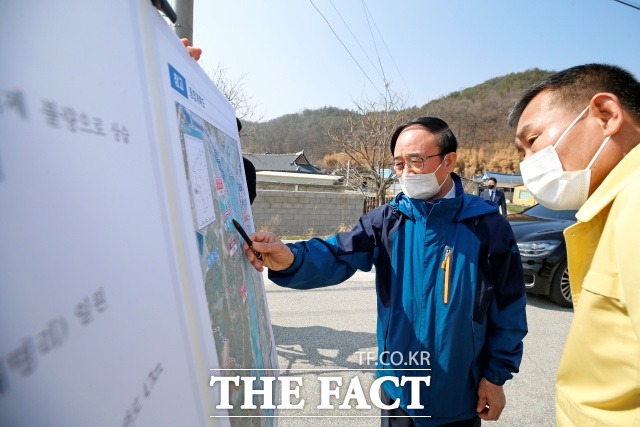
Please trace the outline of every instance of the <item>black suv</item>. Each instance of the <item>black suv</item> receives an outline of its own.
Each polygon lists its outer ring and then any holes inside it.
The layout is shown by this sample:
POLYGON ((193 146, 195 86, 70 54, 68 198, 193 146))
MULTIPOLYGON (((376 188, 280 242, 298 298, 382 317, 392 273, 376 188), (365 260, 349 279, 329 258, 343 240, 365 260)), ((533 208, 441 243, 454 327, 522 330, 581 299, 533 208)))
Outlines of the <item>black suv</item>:
POLYGON ((512 214, 507 217, 510 223, 520 251, 524 272, 525 284, 527 292, 534 294, 548 295, 550 300, 563 307, 572 307, 572 301, 567 263, 566 247, 563 233, 564 229, 575 223, 576 210, 552 210, 538 204, 525 210, 519 214, 512 214))

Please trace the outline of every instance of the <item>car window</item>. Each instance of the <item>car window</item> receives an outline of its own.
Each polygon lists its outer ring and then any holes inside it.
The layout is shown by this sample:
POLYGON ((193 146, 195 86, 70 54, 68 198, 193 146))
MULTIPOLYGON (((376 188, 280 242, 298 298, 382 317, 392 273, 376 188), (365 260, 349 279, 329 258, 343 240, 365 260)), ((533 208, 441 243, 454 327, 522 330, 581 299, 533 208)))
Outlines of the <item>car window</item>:
POLYGON ((537 204, 523 211, 522 213, 532 216, 544 219, 568 220, 572 221, 576 221, 575 215, 578 210, 552 210, 547 208, 540 204, 537 204))

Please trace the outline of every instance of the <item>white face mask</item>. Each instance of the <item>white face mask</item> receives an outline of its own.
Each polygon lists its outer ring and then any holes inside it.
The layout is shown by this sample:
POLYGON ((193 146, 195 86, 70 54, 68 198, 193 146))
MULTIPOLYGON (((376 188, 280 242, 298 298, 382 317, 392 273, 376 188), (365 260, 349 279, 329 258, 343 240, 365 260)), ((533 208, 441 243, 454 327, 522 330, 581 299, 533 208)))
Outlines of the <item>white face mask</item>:
POLYGON ((546 147, 519 164, 524 184, 536 200, 549 209, 559 210, 578 209, 584 204, 588 197, 591 173, 591 167, 609 141, 610 137, 605 138, 600 147, 585 169, 570 172, 564 171, 556 150, 558 146, 570 130, 588 110, 587 106, 561 135, 555 144, 546 147))
POLYGON ((440 185, 434 173, 437 172, 444 162, 444 157, 443 160, 436 170, 432 173, 422 174, 403 174, 399 179, 403 193, 405 193, 408 197, 412 198, 428 200, 438 193, 440 189, 446 181, 446 178, 440 185))

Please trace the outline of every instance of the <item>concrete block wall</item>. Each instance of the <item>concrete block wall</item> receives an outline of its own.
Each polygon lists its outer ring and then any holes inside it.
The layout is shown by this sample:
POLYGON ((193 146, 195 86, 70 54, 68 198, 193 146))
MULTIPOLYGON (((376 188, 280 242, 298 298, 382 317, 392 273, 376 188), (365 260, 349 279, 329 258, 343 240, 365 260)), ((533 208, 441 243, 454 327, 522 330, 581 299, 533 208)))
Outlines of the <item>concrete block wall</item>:
POLYGON ((281 190, 269 190, 259 189, 252 208, 254 222, 257 231, 271 231, 280 237, 289 236, 326 236, 341 231, 350 230, 363 213, 364 200, 361 194, 351 193, 287 191, 281 190))

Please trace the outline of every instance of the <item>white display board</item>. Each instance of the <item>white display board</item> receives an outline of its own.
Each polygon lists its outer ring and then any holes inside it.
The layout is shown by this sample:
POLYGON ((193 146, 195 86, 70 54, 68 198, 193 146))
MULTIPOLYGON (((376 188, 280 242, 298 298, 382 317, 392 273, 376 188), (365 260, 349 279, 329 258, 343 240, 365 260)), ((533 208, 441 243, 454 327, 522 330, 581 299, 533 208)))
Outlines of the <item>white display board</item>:
MULTIPOLYGON (((214 409, 215 391, 208 386, 210 369, 227 365, 222 356, 234 350, 234 334, 223 337, 231 346, 217 350, 214 320, 253 309, 259 314, 246 318, 251 358, 242 368, 250 370, 278 367, 259 275, 250 272, 237 254, 216 251, 216 247, 229 247, 230 237, 219 224, 227 218, 223 215, 243 213, 247 228, 253 228, 245 190, 237 186, 224 201, 234 207, 221 213, 215 179, 205 180, 220 174, 211 163, 197 164, 207 152, 208 138, 185 133, 171 84, 169 62, 201 98, 182 97, 182 108, 210 124, 227 148, 225 160, 240 155, 233 110, 190 57, 148 0, 96 2, 72 0, 44 4, 35 0, 2 2, 1 50, 0 113, 0 426, 76 426, 229 425, 225 418, 209 418, 221 412, 214 409), (212 304, 221 299, 207 273, 215 270, 216 261, 236 270, 237 281, 224 286, 238 287, 241 297, 221 315, 212 304), (201 112, 192 102, 206 102, 209 109, 201 112), (195 194, 203 196, 199 206, 193 206, 195 194), (210 197, 201 193, 210 184, 210 197)), ((236 184, 241 168, 234 171, 236 184)))
MULTIPOLYGON (((165 117, 167 137, 167 157, 170 161, 169 169, 180 173, 175 182, 187 183, 176 187, 179 206, 191 206, 191 211, 180 216, 185 233, 195 237, 196 242, 189 247, 188 260, 200 260, 198 268, 205 292, 212 335, 217 351, 218 367, 225 370, 222 374, 232 376, 275 376, 277 372, 277 359, 262 277, 247 261, 242 249, 242 240, 232 223, 234 218, 250 233, 254 228, 246 185, 235 114, 224 96, 213 86, 209 77, 193 61, 184 63, 185 49, 176 39, 175 35, 162 21, 158 14, 152 13, 154 36, 147 39, 154 43, 145 50, 156 54, 146 62, 156 65, 157 73, 149 73, 160 76, 157 94, 163 101, 155 104, 163 108, 157 115, 165 117)), ((240 406, 244 401, 244 390, 240 388, 231 391, 232 414, 232 424, 244 425, 248 422, 270 425, 274 422, 272 410, 241 410, 240 406)))

